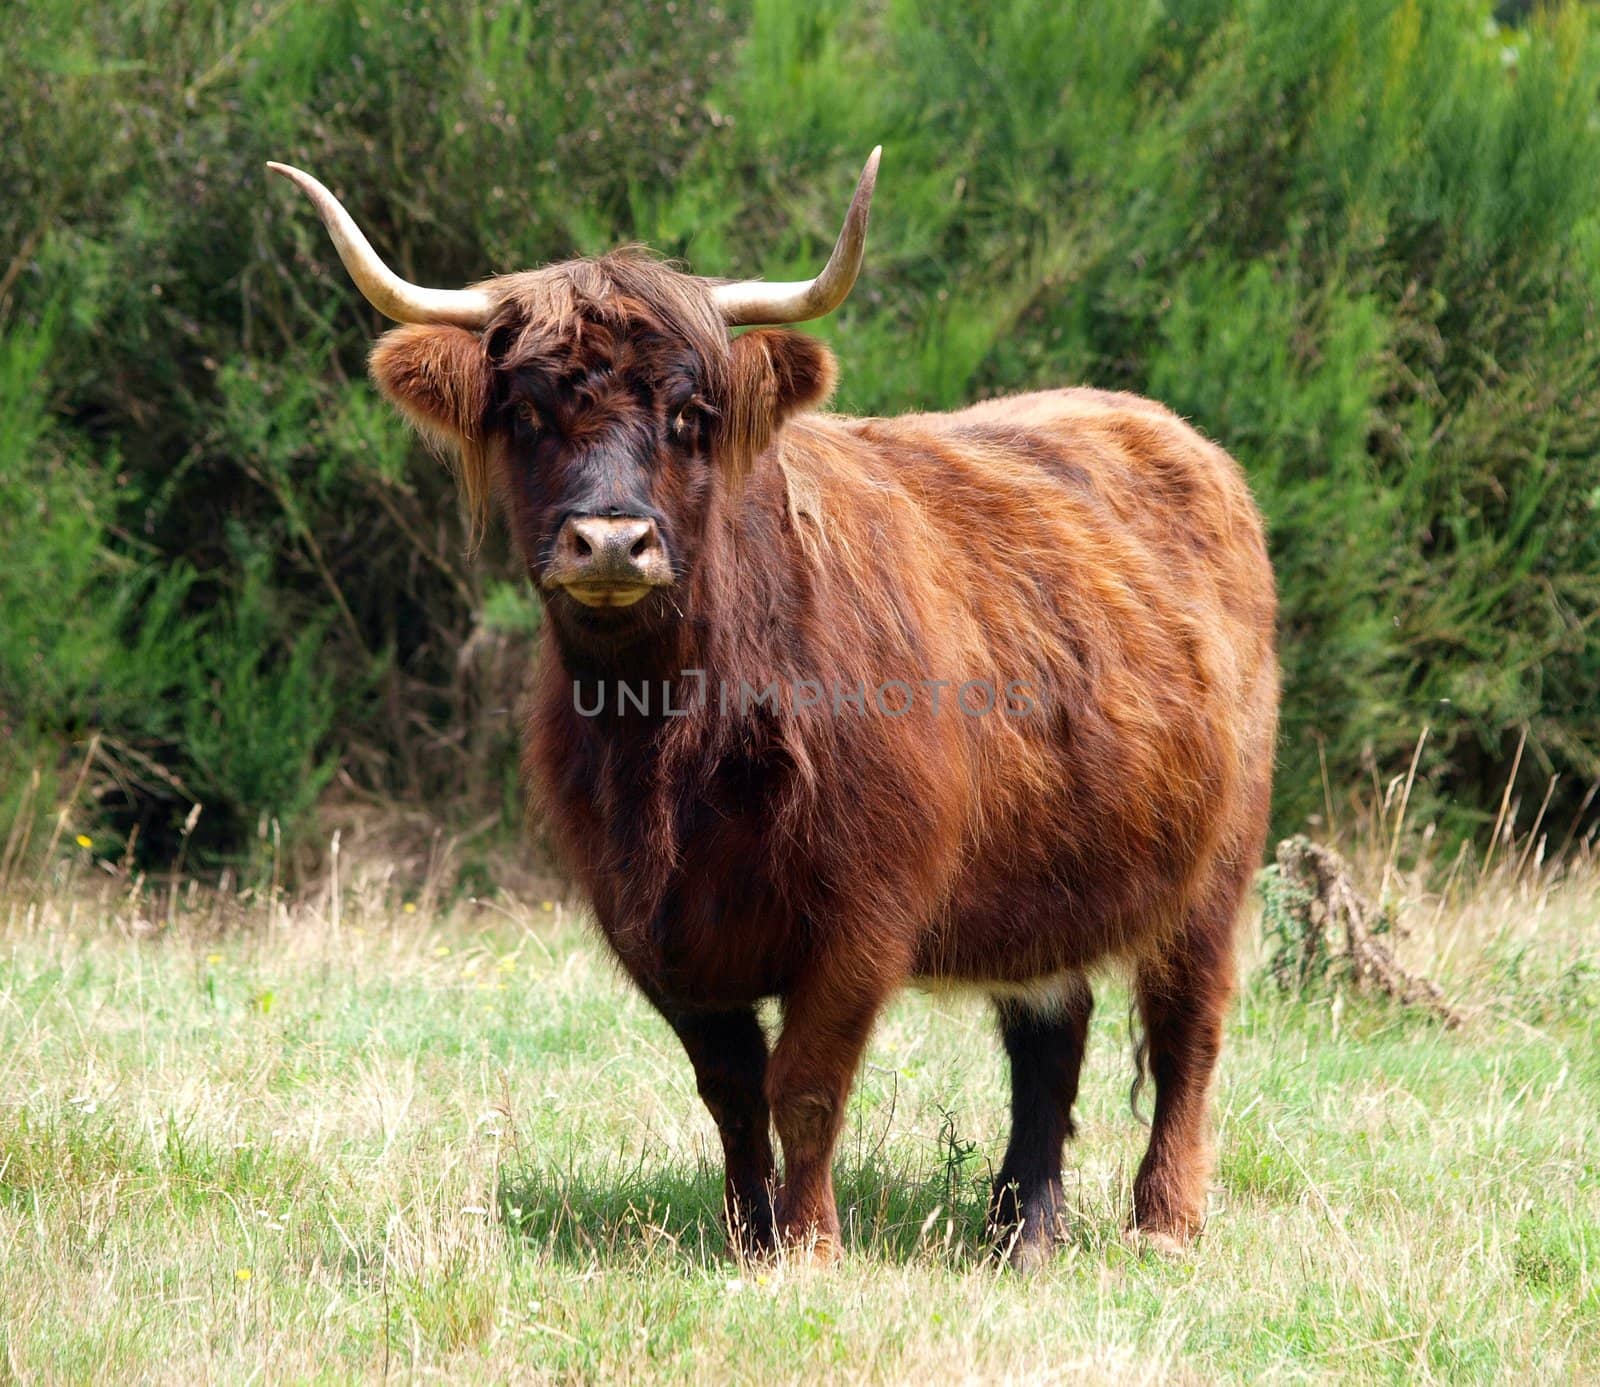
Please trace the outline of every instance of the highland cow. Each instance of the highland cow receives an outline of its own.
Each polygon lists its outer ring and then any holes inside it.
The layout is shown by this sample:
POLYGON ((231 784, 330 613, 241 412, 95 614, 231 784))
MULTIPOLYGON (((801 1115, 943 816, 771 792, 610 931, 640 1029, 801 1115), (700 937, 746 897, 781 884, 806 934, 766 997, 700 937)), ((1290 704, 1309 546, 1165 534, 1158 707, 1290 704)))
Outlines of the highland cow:
POLYGON ((358 287, 400 326, 377 342, 370 366, 379 388, 426 436, 448 449, 476 524, 498 511, 546 611, 523 759, 530 796, 618 961, 680 1037, 723 1144, 729 1237, 744 1253, 795 1245, 826 1261, 841 1250, 831 1166, 852 1082, 880 1008, 903 985, 972 987, 992 997, 1011 1072, 1011 1133, 989 1206, 994 1241, 1018 1265, 1037 1263, 1060 1234, 1063 1161, 1091 1009, 1090 974, 1112 964, 1130 970, 1155 1097, 1149 1144, 1134 1182, 1131 1227, 1161 1245, 1185 1244, 1202 1226, 1209 1169, 1208 1104, 1233 977, 1235 920, 1264 843, 1276 723, 1275 598, 1260 517, 1235 461, 1162 406, 1126 394, 1067 388, 993 400, 953 413, 858 419, 826 413, 836 362, 816 339, 771 327, 831 313, 850 290, 862 258, 877 152, 873 152, 831 260, 816 280, 788 284, 706 281, 632 250, 499 277, 465 290, 422 289, 389 272, 334 197, 308 175, 274 164, 313 199, 358 287), (770 1045, 755 1008, 778 998, 782 1029, 770 1045))

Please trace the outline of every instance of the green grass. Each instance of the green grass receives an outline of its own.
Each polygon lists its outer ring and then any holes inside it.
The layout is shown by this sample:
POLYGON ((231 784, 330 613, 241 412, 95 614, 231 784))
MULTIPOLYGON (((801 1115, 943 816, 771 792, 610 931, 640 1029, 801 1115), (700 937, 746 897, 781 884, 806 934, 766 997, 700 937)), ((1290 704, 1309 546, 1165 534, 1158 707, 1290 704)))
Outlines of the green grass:
POLYGON ((340 1380, 362 1378, 835 1381, 1388 1379, 1573 1381, 1600 1376, 1600 948, 1600 891, 1589 881, 1484 893, 1441 912, 1417 898, 1407 956, 1434 968, 1471 1015, 1460 1032, 1360 997, 1290 999, 1247 983, 1232 1022, 1218 1098, 1219 1162, 1208 1231, 1192 1254, 1172 1261, 1128 1247, 1121 1235, 1144 1132, 1130 1113, 1125 993, 1102 988, 1068 1186, 1073 1236, 1048 1271, 1027 1279, 995 1271, 980 1250, 983 1183, 1004 1142, 1005 1087, 986 1009, 975 999, 906 995, 881 1022, 853 1103, 838 1169, 848 1255, 835 1271, 732 1264, 722 1253, 714 1135, 674 1040, 567 910, 456 909, 440 915, 347 899, 340 922, 318 907, 200 906, 165 926, 165 901, 74 896, 9 906, 0 935, 0 1376, 25 1380, 340 1380))

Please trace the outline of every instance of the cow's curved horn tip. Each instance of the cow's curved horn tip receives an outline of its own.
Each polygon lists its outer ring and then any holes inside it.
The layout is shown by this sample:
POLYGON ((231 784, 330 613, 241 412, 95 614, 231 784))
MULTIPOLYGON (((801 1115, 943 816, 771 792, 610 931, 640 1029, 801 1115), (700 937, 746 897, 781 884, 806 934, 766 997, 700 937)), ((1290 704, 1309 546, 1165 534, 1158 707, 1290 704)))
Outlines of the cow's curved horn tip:
POLYGON ((272 173, 285 179, 309 194, 319 181, 299 168, 282 162, 269 160, 264 162, 266 169, 272 173))
POLYGON ((882 144, 873 147, 865 163, 858 181, 857 198, 864 192, 870 197, 876 188, 882 151, 882 144))

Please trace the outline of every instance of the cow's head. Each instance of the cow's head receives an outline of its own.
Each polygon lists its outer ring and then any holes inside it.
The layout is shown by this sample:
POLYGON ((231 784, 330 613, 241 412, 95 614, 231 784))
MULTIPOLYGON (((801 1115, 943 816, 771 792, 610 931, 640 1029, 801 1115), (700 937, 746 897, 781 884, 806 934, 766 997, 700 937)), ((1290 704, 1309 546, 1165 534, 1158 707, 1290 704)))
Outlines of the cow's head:
POLYGON ((836 373, 830 352, 811 337, 765 328, 729 338, 732 326, 799 322, 829 313, 847 296, 860 266, 879 154, 875 149, 864 169, 832 257, 816 279, 794 283, 716 282, 679 272, 641 252, 624 252, 503 276, 464 290, 434 290, 404 282, 384 265, 343 207, 315 178, 281 164, 268 166, 294 181, 314 202, 351 277, 375 308, 404 325, 381 337, 372 354, 371 371, 381 390, 423 434, 458 461, 458 477, 477 526, 499 504, 533 581, 562 632, 575 639, 616 640, 682 615, 676 593, 693 570, 717 491, 737 484, 789 415, 828 396, 836 373))

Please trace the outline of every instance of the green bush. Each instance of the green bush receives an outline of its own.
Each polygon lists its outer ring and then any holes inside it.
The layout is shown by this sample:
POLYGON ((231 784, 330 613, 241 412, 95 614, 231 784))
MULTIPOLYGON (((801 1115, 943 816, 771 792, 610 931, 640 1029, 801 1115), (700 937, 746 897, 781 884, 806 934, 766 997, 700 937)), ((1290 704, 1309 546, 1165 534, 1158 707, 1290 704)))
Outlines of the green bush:
POLYGON ((448 478, 376 401, 362 368, 378 320, 353 291, 303 202, 262 172, 267 157, 305 165, 342 193, 383 252, 415 278, 447 284, 637 239, 713 274, 798 274, 824 253, 860 158, 879 139, 887 146, 867 274, 845 310, 814 329, 840 351, 845 409, 933 408, 1034 385, 1091 382, 1163 398, 1241 458, 1268 513, 1282 592, 1285 709, 1277 815, 1287 829, 1321 806, 1320 757, 1335 784, 1403 767, 1423 723, 1435 728, 1420 790, 1466 825, 1496 801, 1523 729, 1528 787, 1562 771, 1573 805, 1600 767, 1600 341, 1594 317, 1600 277, 1600 20, 1584 5, 1543 7, 1512 30, 1472 0, 1251 0, 745 3, 720 7, 326 0, 111 7, 43 0, 18 12, 0 85, 0 401, 0 733, 0 840, 34 769, 56 777, 100 730, 123 770, 96 801, 109 827, 167 855, 192 800, 206 802, 202 848, 216 858, 247 853, 263 814, 302 829, 336 765, 357 788, 454 812, 500 807, 511 757, 507 697, 474 681, 487 632, 525 661, 531 627, 500 553, 470 563, 448 478))
POLYGON ((13 328, 0 343, 0 649, 0 840, 21 844, 30 839, 58 797, 59 747, 67 741, 84 741, 98 728, 130 742, 153 745, 171 741, 179 723, 174 698, 182 696, 197 627, 183 612, 192 575, 181 559, 166 564, 146 546, 115 544, 110 530, 123 482, 114 446, 96 452, 49 417, 40 383, 56 346, 60 314, 52 305, 33 325, 13 328))

